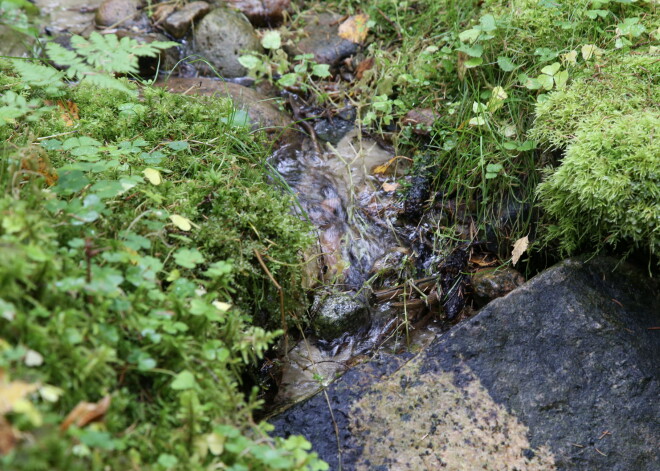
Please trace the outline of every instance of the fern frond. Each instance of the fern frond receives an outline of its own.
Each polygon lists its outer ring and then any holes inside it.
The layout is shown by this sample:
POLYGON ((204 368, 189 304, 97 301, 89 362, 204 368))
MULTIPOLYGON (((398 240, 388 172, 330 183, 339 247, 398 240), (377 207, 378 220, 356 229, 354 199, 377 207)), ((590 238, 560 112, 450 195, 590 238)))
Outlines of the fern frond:
POLYGON ((21 77, 29 86, 34 87, 42 88, 47 95, 56 96, 60 94, 63 86, 62 78, 64 74, 52 67, 39 64, 30 61, 22 60, 12 60, 12 66, 21 76, 21 77))
POLYGON ((136 95, 137 91, 133 89, 125 82, 119 79, 103 74, 89 74, 84 77, 85 81, 99 87, 108 89, 112 89, 116 90, 132 95, 136 95))

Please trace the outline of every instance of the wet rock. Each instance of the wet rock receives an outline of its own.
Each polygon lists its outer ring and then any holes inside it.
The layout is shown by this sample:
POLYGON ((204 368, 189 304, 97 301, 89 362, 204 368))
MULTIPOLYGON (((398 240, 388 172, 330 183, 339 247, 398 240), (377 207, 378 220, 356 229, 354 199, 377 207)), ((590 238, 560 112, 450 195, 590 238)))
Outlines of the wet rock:
POLYGON ((624 264, 617 267, 617 259, 600 258, 595 260, 571 259, 554 266, 507 295, 491 302, 476 315, 435 340, 427 350, 409 362, 396 364, 392 358, 354 368, 327 389, 327 395, 318 395, 273 419, 276 435, 302 434, 311 440, 314 450, 335 469, 359 470, 376 469, 416 470, 421 469, 552 470, 583 470, 652 471, 660 469, 658 425, 660 384, 660 338, 652 327, 659 324, 660 286, 642 270, 624 264), (339 432, 336 436, 326 396, 330 403, 339 432), (337 454, 338 439, 343 455, 337 454))
POLYGON ((505 267, 496 269, 486 269, 478 271, 472 275, 471 280, 473 298, 477 303, 478 306, 482 306, 494 299, 505 295, 523 284, 525 280, 523 276, 516 270, 510 267, 505 267))
POLYGON ((282 21, 285 14, 289 9, 291 5, 291 0, 223 0, 229 5, 241 11, 250 21, 254 26, 278 26, 282 21))
POLYGON ((208 78, 170 78, 168 81, 156 84, 166 88, 173 93, 183 93, 199 95, 228 97, 232 99, 237 110, 243 110, 247 115, 248 121, 254 130, 261 129, 268 133, 274 140, 282 143, 295 141, 298 137, 298 133, 291 118, 277 108, 272 99, 249 88, 229 82, 225 82, 208 78))
POLYGON ((338 338, 347 332, 351 333, 355 333, 362 327, 368 324, 369 316, 368 309, 364 300, 352 293, 337 293, 339 294, 321 295, 316 298, 312 307, 312 326, 316 335, 320 338, 326 340, 332 340, 338 338))
POLYGON ((317 122, 314 126, 314 130, 318 138, 322 140, 330 143, 336 146, 345 135, 353 128, 354 124, 353 120, 347 120, 337 117, 330 119, 324 119, 317 122))
POLYGON ((185 36, 194 21, 202 17, 210 11, 210 6, 207 2, 201 1, 196 1, 186 4, 179 10, 169 15, 162 23, 162 27, 175 38, 179 39, 185 36))
POLYGON ((303 31, 303 36, 299 39, 293 41, 294 46, 286 46, 285 48, 288 54, 292 56, 303 54, 313 54, 315 62, 333 66, 337 66, 342 60, 358 51, 358 44, 349 41, 338 36, 338 30, 341 16, 329 13, 323 13, 317 16, 308 14, 304 16, 305 24, 303 31))
POLYGON ((134 25, 140 22, 144 23, 143 15, 141 12, 141 0, 105 0, 99 5, 95 15, 95 21, 98 26, 129 27, 134 25))
MULTIPOLYGON (((217 8, 208 13, 199 23, 194 33, 193 52, 208 60, 210 64, 222 77, 229 78, 244 76, 248 70, 239 63, 238 58, 246 51, 262 52, 262 47, 253 27, 242 14, 233 10, 222 8, 217 8)), ((214 75, 213 69, 201 61, 195 64, 200 72, 207 75, 214 75)))
POLYGON ((34 37, 18 32, 6 25, 0 23, 0 56, 23 57, 32 57, 32 47, 35 42, 34 37))
POLYGON ((63 33, 78 34, 84 36, 88 36, 94 29, 94 20, 95 12, 103 1, 101 0, 34 0, 33 3, 39 8, 45 33, 55 36, 63 33))

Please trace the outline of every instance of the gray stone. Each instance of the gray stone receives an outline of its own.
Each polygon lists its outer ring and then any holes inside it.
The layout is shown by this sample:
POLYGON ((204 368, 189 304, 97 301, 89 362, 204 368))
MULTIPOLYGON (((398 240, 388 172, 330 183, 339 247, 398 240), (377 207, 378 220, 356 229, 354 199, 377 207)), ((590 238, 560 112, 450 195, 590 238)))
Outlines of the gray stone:
POLYGON ((644 272, 611 259, 601 258, 586 262, 580 259, 567 260, 546 271, 504 297, 494 300, 476 315, 435 340, 430 347, 411 360, 389 357, 355 368, 327 389, 327 395, 318 395, 273 419, 277 435, 304 434, 332 469, 356 470, 377 469, 415 470, 420 469, 557 470, 657 471, 660 467, 660 422, 660 335, 650 328, 659 325, 660 290, 657 281, 646 277, 644 272), (326 398, 330 401, 340 436, 335 433, 326 398), (342 449, 340 466, 337 450, 337 439, 342 449))
POLYGON ((170 78, 165 82, 157 83, 157 85, 165 87, 172 93, 185 93, 199 95, 228 97, 232 99, 236 109, 246 112, 250 124, 254 130, 263 130, 272 137, 274 141, 282 143, 291 142, 298 138, 298 133, 291 118, 283 112, 279 110, 272 99, 249 88, 229 82, 225 82, 209 78, 170 78))
POLYGON ((210 5, 206 2, 202 1, 197 1, 185 4, 182 8, 171 14, 162 23, 163 28, 175 38, 179 39, 185 36, 193 22, 208 13, 210 9, 210 5))
POLYGON ((355 333, 363 326, 368 325, 369 317, 368 309, 364 300, 352 293, 335 293, 328 295, 320 295, 316 297, 312 307, 312 327, 316 335, 320 338, 326 340, 332 340, 340 337, 347 332, 355 333))
POLYGON ((60 0, 56 1, 48 0, 34 0, 33 2, 39 9, 42 19, 43 29, 50 35, 55 36, 64 33, 77 34, 87 37, 94 29, 94 22, 95 12, 103 1, 99 0, 60 0))
MULTIPOLYGON (((210 64, 222 77, 230 78, 245 76, 248 70, 239 63, 238 58, 247 51, 262 52, 262 47, 254 29, 247 19, 240 13, 229 9, 217 8, 208 13, 199 23, 194 33, 193 52, 207 60, 210 64)), ((200 72, 206 75, 213 75, 213 68, 200 61, 195 64, 200 72)))
POLYGON ((104 0, 99 6, 95 15, 95 21, 98 26, 128 27, 144 21, 140 10, 141 4, 140 0, 104 0))
POLYGON ((317 16, 309 14, 304 16, 305 24, 302 37, 298 39, 293 40, 293 45, 284 47, 288 54, 292 56, 303 54, 313 54, 315 62, 333 66, 337 66, 345 58, 357 52, 359 45, 338 36, 338 30, 341 16, 329 13, 323 13, 317 16))

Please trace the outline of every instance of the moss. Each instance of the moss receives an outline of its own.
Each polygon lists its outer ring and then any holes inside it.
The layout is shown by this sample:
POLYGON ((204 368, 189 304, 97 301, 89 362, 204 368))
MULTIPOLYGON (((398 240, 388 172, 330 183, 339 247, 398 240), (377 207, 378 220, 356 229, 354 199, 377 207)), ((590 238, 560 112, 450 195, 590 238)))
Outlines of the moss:
POLYGON ((655 134, 660 127, 660 113, 656 110, 650 111, 641 110, 626 114, 610 116, 597 114, 580 122, 575 135, 568 146, 562 163, 556 170, 548 170, 548 178, 537 188, 540 203, 554 223, 548 227, 547 238, 558 240, 562 250, 568 254, 583 249, 601 249, 606 244, 614 246, 623 243, 645 248, 656 254, 660 248, 660 142, 655 134))
POLYGON ((620 56, 600 63, 598 69, 588 69, 565 89, 552 93, 547 100, 536 105, 536 117, 534 126, 529 136, 544 143, 560 149, 566 148, 586 122, 609 117, 622 117, 637 111, 657 109, 657 105, 660 101, 660 56, 647 54, 637 54, 620 56))

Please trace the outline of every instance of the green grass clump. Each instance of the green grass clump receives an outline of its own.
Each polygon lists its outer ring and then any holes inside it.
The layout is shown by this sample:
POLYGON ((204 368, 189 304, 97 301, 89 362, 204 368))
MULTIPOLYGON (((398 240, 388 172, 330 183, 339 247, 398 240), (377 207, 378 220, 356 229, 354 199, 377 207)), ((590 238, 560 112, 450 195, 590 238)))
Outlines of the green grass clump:
POLYGON ((278 292, 258 261, 257 252, 287 294, 285 310, 289 316, 301 292, 299 254, 308 245, 308 226, 290 213, 290 200, 266 181, 265 140, 234 120, 230 101, 172 95, 163 90, 144 87, 141 95, 83 85, 71 88, 58 85, 49 107, 38 101, 51 93, 37 85, 27 86, 19 75, 0 75, 0 82, 13 94, 2 110, 0 177, 0 391, 26 383, 34 385, 24 398, 12 399, 0 419, 28 437, 0 459, 0 469, 24 470, 179 469, 324 469, 303 438, 270 439, 267 424, 254 424, 251 413, 259 403, 241 378, 281 334, 278 292), (65 416, 81 401, 95 402, 110 394, 113 399, 101 422, 57 431, 65 416), (33 106, 25 108, 20 96, 33 106))

